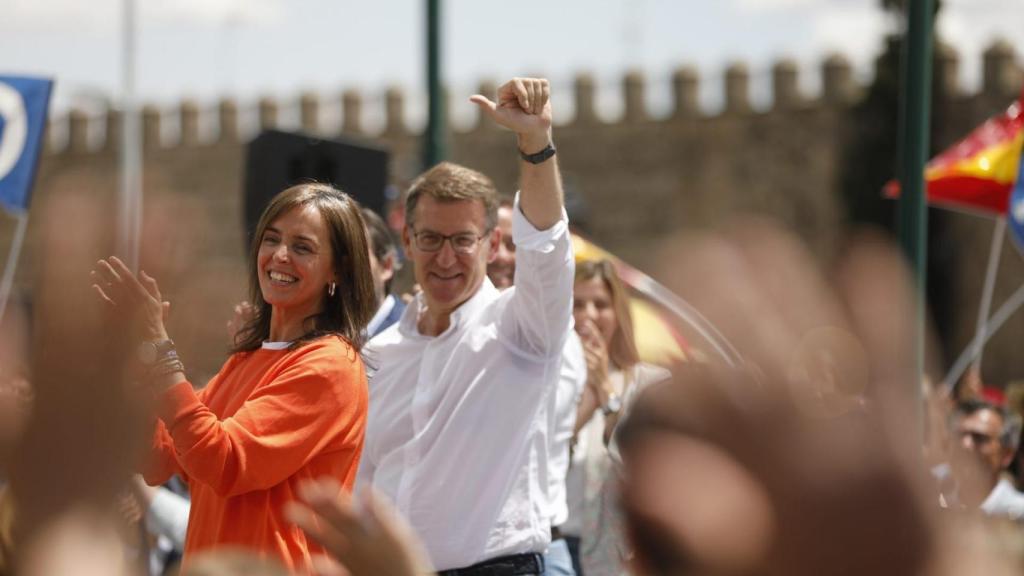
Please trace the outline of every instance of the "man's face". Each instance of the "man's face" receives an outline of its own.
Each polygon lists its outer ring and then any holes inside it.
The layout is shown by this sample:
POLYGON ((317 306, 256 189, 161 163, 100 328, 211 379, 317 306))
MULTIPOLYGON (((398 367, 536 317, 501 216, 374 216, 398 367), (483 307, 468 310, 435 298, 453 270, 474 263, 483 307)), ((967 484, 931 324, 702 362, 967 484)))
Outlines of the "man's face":
POLYGON ((513 285, 515 268, 515 246, 512 239, 512 207, 502 206, 498 210, 498 228, 501 232, 501 241, 498 245, 495 255, 487 269, 487 275, 496 287, 503 290, 513 285))
POLYGON ((1004 423, 1000 413, 987 409, 979 409, 971 414, 960 417, 954 430, 957 449, 955 460, 959 460, 963 466, 976 466, 980 463, 986 472, 997 476, 1007 464, 1012 456, 1008 449, 1004 447, 1000 440, 1000 436, 1004 423))
POLYGON ((440 202, 425 194, 418 202, 414 213, 413 224, 403 229, 403 243, 414 265, 414 275, 423 292, 428 308, 434 312, 449 313, 466 301, 476 292, 484 280, 488 264, 493 258, 500 240, 500 232, 496 229, 488 232, 483 202, 469 201, 440 202), (466 251, 456 250, 454 239, 444 240, 436 251, 423 250, 414 235, 441 235, 449 237, 457 235, 471 235, 480 239, 466 251))

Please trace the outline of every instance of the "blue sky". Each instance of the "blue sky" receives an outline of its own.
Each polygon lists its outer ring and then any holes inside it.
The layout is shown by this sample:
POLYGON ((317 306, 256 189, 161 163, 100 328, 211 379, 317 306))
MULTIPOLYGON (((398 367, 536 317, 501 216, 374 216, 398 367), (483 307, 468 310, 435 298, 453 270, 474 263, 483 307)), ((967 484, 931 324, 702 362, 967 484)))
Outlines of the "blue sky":
MULTIPOLYGON (((550 76, 563 97, 576 72, 592 71, 601 83, 603 110, 615 114, 617 81, 625 70, 638 67, 648 76, 651 107, 667 106, 669 74, 680 64, 696 65, 702 76, 702 102, 710 109, 717 103, 722 69, 732 60, 745 60, 754 74, 755 94, 766 94, 770 63, 786 55, 801 63, 802 84, 809 93, 817 91, 817 65, 828 51, 847 54, 862 79, 870 76, 871 61, 879 50, 883 35, 894 26, 879 9, 877 0, 520 0, 514 3, 485 0, 448 0, 444 2, 445 73, 455 96, 470 95, 480 79, 540 73, 550 76)), ((211 105, 219 96, 234 95, 246 101, 265 95, 291 100, 305 89, 331 96, 353 86, 373 97, 394 84, 415 91, 423 85, 423 0, 139 0, 138 78, 140 97, 169 107, 186 95, 211 105)), ((56 107, 92 106, 119 93, 120 0, 0 0, 0 72, 51 75, 57 77, 56 107)), ((946 0, 938 29, 961 52, 961 81, 969 88, 979 83, 981 51, 997 36, 1009 39, 1024 55, 1024 0, 946 0)), ((409 116, 421 118, 421 106, 413 100, 409 116)))

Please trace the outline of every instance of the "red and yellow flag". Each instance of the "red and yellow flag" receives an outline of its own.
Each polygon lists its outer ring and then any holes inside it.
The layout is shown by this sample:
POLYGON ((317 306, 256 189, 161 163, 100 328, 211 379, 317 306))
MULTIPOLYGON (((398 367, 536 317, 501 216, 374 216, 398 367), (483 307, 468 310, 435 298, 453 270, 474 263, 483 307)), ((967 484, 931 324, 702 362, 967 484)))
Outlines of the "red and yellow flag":
MULTIPOLYGON (((927 185, 927 201, 932 204, 1004 215, 1008 209, 1010 192, 1017 180, 1024 135, 1024 92, 1004 113, 988 120, 956 144, 931 160, 925 167, 925 178, 927 185)), ((899 183, 891 180, 884 188, 884 194, 891 198, 899 196, 899 183)))

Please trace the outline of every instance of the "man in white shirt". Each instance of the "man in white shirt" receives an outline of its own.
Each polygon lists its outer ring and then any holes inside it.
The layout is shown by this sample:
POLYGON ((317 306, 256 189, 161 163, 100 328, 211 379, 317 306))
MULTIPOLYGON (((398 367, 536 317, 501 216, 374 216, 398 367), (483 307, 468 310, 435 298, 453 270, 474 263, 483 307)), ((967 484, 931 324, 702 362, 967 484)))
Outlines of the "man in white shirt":
MULTIPOLYGON (((560 528, 569 518, 566 481, 570 463, 570 446, 575 430, 577 410, 587 379, 587 371, 582 344, 576 332, 572 331, 566 341, 556 390, 549 396, 548 405, 549 416, 548 429, 549 454, 548 463, 548 502, 551 520, 552 540, 548 550, 544 555, 544 576, 576 576, 572 556, 566 539, 560 528)), ((502 233, 502 241, 494 258, 488 265, 487 276, 497 289, 501 290, 514 286, 516 252, 512 237, 513 202, 503 198, 498 209, 498 226, 502 233)))
POLYGON ((951 470, 956 484, 956 492, 951 502, 969 508, 979 508, 985 515, 1007 517, 1019 521, 1024 520, 1024 495, 1016 489, 1008 479, 1002 477, 1002 473, 1014 456, 1021 429, 1020 418, 1002 407, 978 400, 960 401, 955 408, 953 421, 954 447, 951 470))
POLYGON ((548 419, 547 401, 558 380, 562 351, 571 326, 574 262, 552 139, 548 81, 516 78, 499 88, 497 104, 478 94, 470 99, 497 123, 515 133, 520 157, 520 189, 513 211, 513 235, 517 249, 516 287, 499 292, 486 277, 486 270, 502 239, 496 224, 497 193, 492 183, 479 172, 444 162, 416 179, 407 197, 403 242, 422 290, 396 325, 378 335, 364 350, 369 364, 377 368, 371 377, 366 439, 357 484, 371 485, 388 496, 421 537, 434 568, 442 574, 538 575, 544 568, 540 556, 550 542, 550 516, 547 505, 548 419))

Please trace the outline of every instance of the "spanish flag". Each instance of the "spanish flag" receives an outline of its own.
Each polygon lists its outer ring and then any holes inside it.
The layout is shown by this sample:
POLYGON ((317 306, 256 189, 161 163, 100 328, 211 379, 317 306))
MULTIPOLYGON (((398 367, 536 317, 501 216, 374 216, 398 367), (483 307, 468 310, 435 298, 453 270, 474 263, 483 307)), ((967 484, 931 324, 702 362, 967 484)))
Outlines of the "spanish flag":
MULTIPOLYGON (((928 202, 939 206, 1004 215, 1008 213, 1010 193, 1018 177, 1022 147, 1024 143, 1024 91, 1021 96, 1003 113, 988 120, 973 131, 965 138, 930 161, 925 168, 928 202)), ((884 195, 893 198, 899 196, 899 183, 891 180, 884 188, 884 195)))

